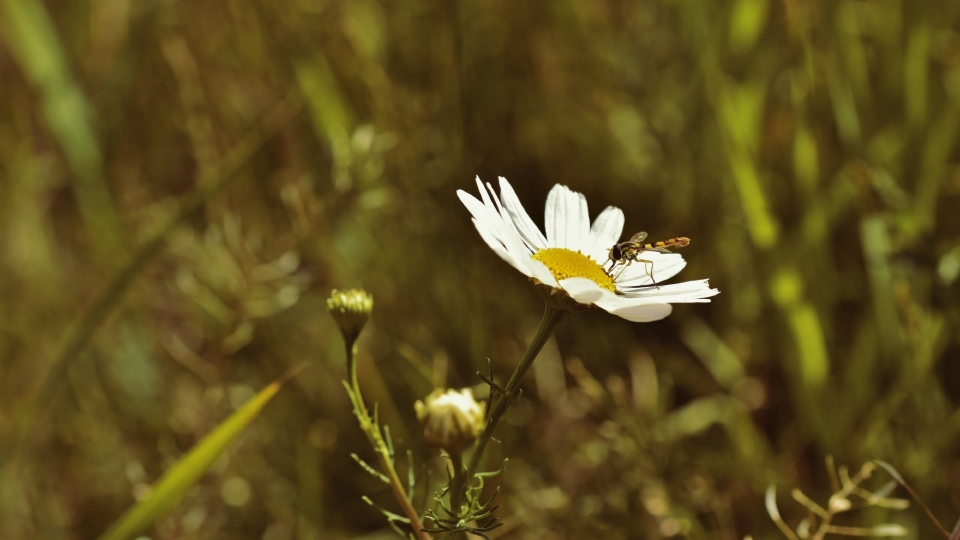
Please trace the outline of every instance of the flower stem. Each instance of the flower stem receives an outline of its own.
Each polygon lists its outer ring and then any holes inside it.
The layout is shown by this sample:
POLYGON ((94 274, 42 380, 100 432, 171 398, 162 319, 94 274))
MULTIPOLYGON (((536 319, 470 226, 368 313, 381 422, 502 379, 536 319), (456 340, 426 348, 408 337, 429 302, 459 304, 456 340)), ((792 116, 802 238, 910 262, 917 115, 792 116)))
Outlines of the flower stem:
POLYGON ((352 393, 351 398, 360 426, 366 435, 378 458, 391 487, 393 494, 410 523, 415 537, 419 540, 430 540, 430 536, 426 532, 422 531, 423 527, 418 514, 408 497, 396 471, 389 448, 384 440, 379 426, 370 415, 363 400, 357 376, 356 356, 358 347, 356 337, 349 339, 345 336, 345 340, 349 381, 348 385, 352 393))
MULTIPOLYGON (((463 463, 462 454, 458 453, 450 453, 449 457, 450 457, 453 473, 452 486, 451 493, 462 493, 465 491, 466 483, 466 477, 463 463)), ((459 515, 461 510, 461 509, 456 506, 452 506, 451 510, 459 515)))
MULTIPOLYGON (((488 443, 492 436, 497 426, 509 408, 516 400, 520 382, 559 322, 570 312, 553 306, 550 302, 546 302, 543 316, 540 327, 502 393, 488 412, 485 425, 475 444, 474 450, 465 473, 467 482, 471 481, 476 473, 488 443)), ((466 484, 451 493, 451 504, 455 512, 461 504, 466 484)))

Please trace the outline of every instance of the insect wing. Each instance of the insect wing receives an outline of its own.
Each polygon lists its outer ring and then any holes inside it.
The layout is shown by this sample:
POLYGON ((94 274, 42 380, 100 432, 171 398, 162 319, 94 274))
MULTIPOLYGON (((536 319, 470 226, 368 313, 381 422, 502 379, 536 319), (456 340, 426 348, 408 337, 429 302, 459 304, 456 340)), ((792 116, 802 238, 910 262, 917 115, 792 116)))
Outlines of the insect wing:
POLYGON ((643 242, 647 237, 647 232, 642 231, 635 234, 630 238, 629 242, 638 244, 643 242))

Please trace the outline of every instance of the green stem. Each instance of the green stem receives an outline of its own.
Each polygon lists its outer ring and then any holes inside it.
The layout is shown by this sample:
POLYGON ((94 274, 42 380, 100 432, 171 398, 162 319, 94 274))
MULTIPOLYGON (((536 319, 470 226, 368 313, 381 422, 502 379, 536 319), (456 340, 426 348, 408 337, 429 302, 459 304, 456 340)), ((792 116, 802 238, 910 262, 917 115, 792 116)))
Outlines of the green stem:
MULTIPOLYGON (((356 357, 358 350, 358 341, 356 337, 348 340, 345 335, 345 343, 347 367, 348 376, 350 377, 349 383, 351 388, 355 394, 357 403, 354 405, 363 404, 363 402, 357 375, 356 362, 356 357)), ((367 413, 364 407, 362 413, 367 418, 367 413)))
POLYGON ((346 349, 349 384, 354 396, 354 407, 361 427, 373 448, 388 479, 394 496, 401 508, 404 515, 408 518, 414 534, 418 540, 430 540, 430 536, 422 530, 424 528, 418 513, 413 506, 406 493, 394 466, 392 457, 384 440, 378 424, 371 418, 363 400, 358 380, 356 358, 358 348, 356 336, 344 336, 346 349))
MULTIPOLYGON (((456 493, 464 494, 467 486, 467 478, 464 467, 462 453, 450 453, 451 464, 454 472, 451 487, 451 501, 456 493)), ((468 540, 467 533, 462 531, 451 534, 452 540, 468 540)), ((451 505, 451 510, 459 516, 463 515, 461 507, 451 505)))
MULTIPOLYGON (((451 494, 456 493, 462 493, 465 491, 466 483, 466 476, 461 453, 450 453, 451 464, 453 469, 453 474, 451 494)), ((451 510, 459 516, 461 513, 461 509, 456 506, 452 506, 451 510)))
MULTIPOLYGON (((495 403, 488 412, 487 421, 475 444, 474 450, 465 473, 466 479, 472 479, 476 473, 486 448, 497 426, 511 405, 515 402, 520 382, 559 322, 570 312, 559 309, 546 302, 543 317, 538 331, 504 389, 504 393, 499 396, 495 403)), ((466 485, 457 490, 453 491, 451 495, 451 504, 454 510, 461 505, 466 485)))

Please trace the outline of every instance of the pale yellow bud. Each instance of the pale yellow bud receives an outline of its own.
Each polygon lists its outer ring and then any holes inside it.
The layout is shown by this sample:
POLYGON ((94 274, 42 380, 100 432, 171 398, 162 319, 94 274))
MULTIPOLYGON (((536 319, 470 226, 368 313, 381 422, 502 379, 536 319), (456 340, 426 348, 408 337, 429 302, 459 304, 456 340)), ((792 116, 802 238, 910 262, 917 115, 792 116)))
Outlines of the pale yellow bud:
POLYGON ((327 301, 328 310, 333 317, 345 338, 349 342, 353 342, 357 337, 369 318, 373 305, 372 295, 361 289, 350 289, 343 291, 334 289, 327 301))
POLYGON ((471 389, 467 388, 460 391, 436 389, 422 401, 415 402, 416 415, 422 427, 425 440, 429 446, 440 447, 451 453, 460 453, 471 446, 483 428, 485 404, 475 401, 471 389))

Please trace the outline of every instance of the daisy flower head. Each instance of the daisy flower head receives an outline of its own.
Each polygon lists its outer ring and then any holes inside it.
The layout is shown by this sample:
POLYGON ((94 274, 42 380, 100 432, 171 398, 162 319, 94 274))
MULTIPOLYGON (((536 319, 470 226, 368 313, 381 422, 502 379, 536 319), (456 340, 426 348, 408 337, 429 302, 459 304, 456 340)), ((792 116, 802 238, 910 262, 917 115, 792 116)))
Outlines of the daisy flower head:
POLYGON ((472 215, 474 224, 487 245, 503 259, 529 278, 549 288, 553 297, 570 297, 565 310, 595 306, 633 322, 647 322, 663 319, 672 312, 672 304, 706 302, 720 291, 710 288, 706 279, 666 285, 661 284, 681 271, 686 264, 681 254, 644 250, 640 255, 641 260, 627 266, 625 260, 614 265, 610 258, 612 249, 620 240, 624 223, 623 211, 610 205, 600 213, 591 225, 585 196, 559 184, 555 185, 548 194, 545 210, 545 236, 524 209, 509 182, 503 177, 499 178, 500 192, 499 198, 489 182, 485 187, 477 177, 480 200, 460 189, 457 194, 472 215))

